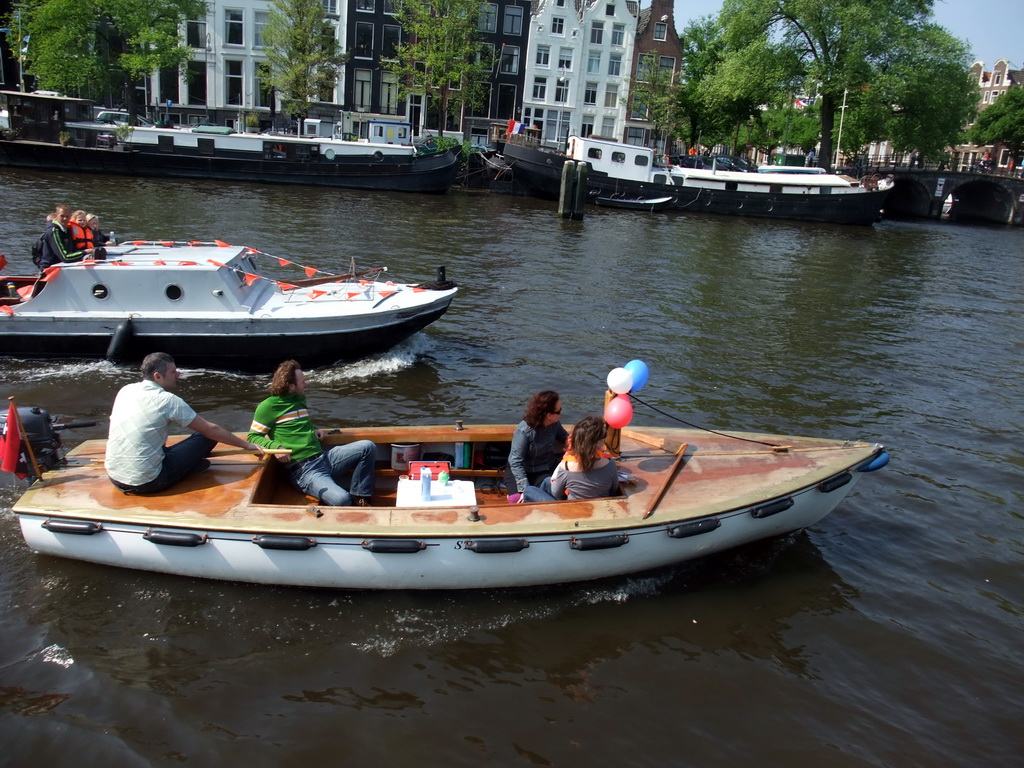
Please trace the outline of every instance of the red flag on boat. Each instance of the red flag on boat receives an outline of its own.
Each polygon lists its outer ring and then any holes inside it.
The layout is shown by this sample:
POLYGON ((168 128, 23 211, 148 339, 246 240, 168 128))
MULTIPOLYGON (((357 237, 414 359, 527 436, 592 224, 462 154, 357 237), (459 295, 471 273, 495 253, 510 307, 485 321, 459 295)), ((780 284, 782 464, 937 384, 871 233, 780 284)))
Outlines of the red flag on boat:
POLYGON ((10 306, 6 305, 0 305, 0 312, 13 316, 14 313, 10 306))
POLYGON ((11 401, 5 424, 0 439, 0 469, 15 474, 22 479, 27 476, 27 459, 21 449, 21 435, 15 405, 11 401))
POLYGON ((4 255, 0 254, 0 270, 1 270, 6 267, 8 262, 4 255))
POLYGON ((312 277, 319 271, 314 268, 310 267, 305 267, 304 270, 307 277, 312 277))
POLYGON ((317 290, 313 289, 315 290, 310 291, 310 297, 312 301, 327 293, 327 291, 321 290, 317 290))
POLYGON ((278 257, 277 259, 280 266, 286 266, 290 264, 291 264, 291 262, 283 258, 278 257))
POLYGON ((243 273, 246 284, 251 286, 260 276, 254 274, 248 273, 243 273))
POLYGON ((298 286, 280 281, 276 281, 276 284, 280 287, 282 291, 288 291, 297 289, 298 286))

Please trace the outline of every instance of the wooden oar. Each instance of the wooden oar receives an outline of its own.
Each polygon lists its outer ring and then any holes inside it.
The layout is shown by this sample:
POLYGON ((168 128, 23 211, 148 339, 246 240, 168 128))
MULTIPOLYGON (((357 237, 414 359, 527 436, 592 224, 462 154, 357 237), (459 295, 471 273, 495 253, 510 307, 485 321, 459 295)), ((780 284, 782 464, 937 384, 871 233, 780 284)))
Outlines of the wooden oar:
POLYGON ((669 470, 665 480, 645 512, 642 519, 646 519, 650 516, 661 501, 667 490, 674 480, 685 458, 685 452, 687 448, 687 444, 682 444, 679 449, 675 461, 669 470))
MULTIPOLYGON (((232 448, 216 451, 212 451, 208 458, 218 458, 228 456, 246 454, 253 454, 254 452, 248 449, 242 448, 232 448)), ((292 449, 276 448, 263 448, 263 455, 292 455, 292 449)))

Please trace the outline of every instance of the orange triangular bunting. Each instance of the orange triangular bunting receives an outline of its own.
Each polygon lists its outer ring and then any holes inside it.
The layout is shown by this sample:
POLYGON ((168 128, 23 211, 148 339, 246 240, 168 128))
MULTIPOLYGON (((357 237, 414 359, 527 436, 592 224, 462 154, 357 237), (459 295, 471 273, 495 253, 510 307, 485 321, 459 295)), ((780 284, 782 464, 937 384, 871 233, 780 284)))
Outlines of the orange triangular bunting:
POLYGON ((243 273, 246 284, 251 286, 260 276, 249 273, 243 273))
POLYGON ((13 316, 13 311, 10 306, 5 305, 1 305, 3 306, 0 306, 0 312, 13 316))
POLYGON ((219 268, 222 267, 226 267, 227 265, 223 263, 210 259, 209 258, 208 262, 213 265, 219 268))
POLYGON ((276 284, 284 291, 296 290, 298 286, 280 281, 276 281, 276 284))
POLYGON ((231 247, 230 244, 215 239, 214 242, 218 247, 231 247))
POLYGON ((319 271, 314 268, 310 267, 305 267, 304 270, 307 277, 312 277, 319 271))
POLYGON ((278 257, 278 262, 280 266, 286 266, 292 263, 283 258, 278 257))
POLYGON ((398 292, 396 291, 382 291, 378 293, 381 298, 386 298, 398 292))
POLYGON ((311 299, 315 299, 326 294, 328 291, 318 290, 312 290, 309 295, 311 299))
POLYGON ((347 298, 351 299, 362 295, 362 293, 360 292, 348 292, 347 294, 347 298))

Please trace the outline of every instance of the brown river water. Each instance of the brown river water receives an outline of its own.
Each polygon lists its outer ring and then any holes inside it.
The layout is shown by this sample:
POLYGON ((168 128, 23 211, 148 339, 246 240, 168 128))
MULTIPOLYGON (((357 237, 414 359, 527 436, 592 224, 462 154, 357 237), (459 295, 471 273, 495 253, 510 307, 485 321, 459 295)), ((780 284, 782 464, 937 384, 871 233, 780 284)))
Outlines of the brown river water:
MULTIPOLYGON (((834 513, 806 532, 675 568, 588 584, 484 592, 332 592, 202 581, 36 556, 26 549, 11 508, 21 489, 9 475, 0 484, 0 766, 227 766, 737 766, 1008 766, 1022 763, 1024 584, 1024 293, 1024 233, 1021 229, 886 220, 868 229, 589 209, 585 221, 562 221, 547 201, 456 192, 440 197, 4 171, 0 175, 7 273, 29 270, 29 249, 56 201, 94 212, 122 238, 226 240, 325 269, 387 265, 394 280, 431 280, 439 264, 462 287, 448 315, 392 352, 310 373, 310 404, 321 425, 517 422, 529 393, 547 387, 562 392, 565 423, 601 409, 605 374, 630 359, 643 359, 652 371, 633 422, 858 438, 887 444, 891 465, 866 477, 834 513)), ((105 419, 117 388, 137 378, 136 370, 103 362, 0 361, 0 393, 71 419, 105 419)), ((269 378, 187 369, 178 391, 207 418, 244 431, 269 378)), ((65 435, 67 442, 105 435, 103 423, 65 435)))

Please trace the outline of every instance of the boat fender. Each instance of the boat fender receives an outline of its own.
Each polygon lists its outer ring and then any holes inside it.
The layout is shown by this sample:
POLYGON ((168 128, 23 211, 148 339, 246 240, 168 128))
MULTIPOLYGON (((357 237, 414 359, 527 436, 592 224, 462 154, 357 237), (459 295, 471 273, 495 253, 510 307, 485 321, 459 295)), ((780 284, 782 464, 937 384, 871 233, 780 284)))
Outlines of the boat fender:
POLYGON ((529 547, 529 541, 522 539, 484 539, 467 541, 466 548, 474 552, 481 553, 501 553, 518 552, 529 547))
POLYGON ((134 334, 133 322, 131 318, 128 318, 118 326, 112 336, 106 352, 106 359, 111 362, 121 362, 125 355, 128 346, 134 334))
POLYGON ((667 528, 667 534, 673 538, 685 538, 711 532, 715 530, 721 526, 721 521, 717 518, 697 521, 667 528))
POLYGON ((177 531, 155 530, 149 529, 143 536, 143 538, 154 543, 173 546, 193 547, 207 543, 208 535, 191 532, 177 531))
POLYGON ((252 537, 252 541, 263 549, 276 550, 304 551, 316 546, 317 544, 316 540, 308 537, 284 535, 260 535, 252 537))
POLYGON ((882 449, 878 454, 868 462, 858 467, 856 471, 863 472, 872 472, 885 466, 889 463, 890 457, 889 453, 882 449))
POLYGON ((572 537, 570 540, 570 548, 581 551, 596 550, 620 547, 628 542, 628 534, 611 534, 613 535, 585 537, 584 538, 572 537))
POLYGON ((381 540, 366 540, 362 541, 362 547, 367 550, 374 553, 413 553, 418 552, 426 548, 426 542, 410 539, 401 539, 381 540))
POLYGON ((751 515, 755 518, 766 518, 790 509, 795 503, 791 497, 785 497, 765 505, 751 509, 751 515))
POLYGON ((849 483, 852 479, 852 475, 848 472, 844 472, 829 479, 817 485, 817 489, 824 493, 829 493, 849 483))
POLYGON ((62 533, 82 535, 92 535, 103 530, 102 523, 94 521, 66 520, 59 520, 47 519, 42 523, 42 527, 47 530, 56 533, 62 533))

